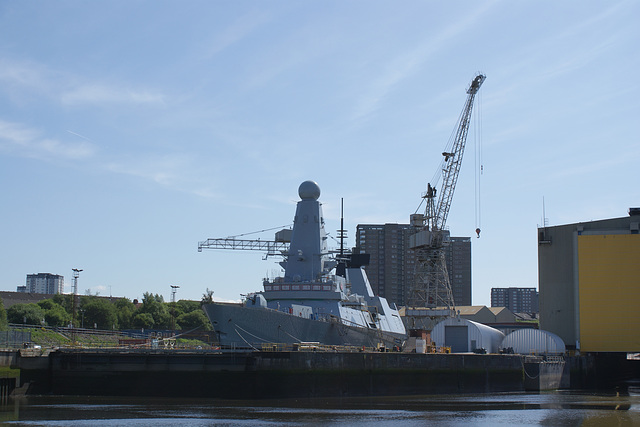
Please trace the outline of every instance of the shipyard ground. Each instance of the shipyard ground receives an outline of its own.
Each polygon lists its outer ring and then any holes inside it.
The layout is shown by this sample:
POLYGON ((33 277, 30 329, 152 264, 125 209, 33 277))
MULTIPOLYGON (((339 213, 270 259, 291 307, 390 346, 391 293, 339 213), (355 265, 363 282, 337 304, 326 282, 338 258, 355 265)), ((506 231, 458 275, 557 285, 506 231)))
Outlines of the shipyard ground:
POLYGON ((555 363, 537 363, 521 355, 427 354, 384 352, 242 351, 220 352, 210 351, 155 350, 59 349, 52 351, 35 350, 5 351, 0 355, 5 366, 20 370, 12 386, 3 387, 2 393, 71 395, 201 397, 229 399, 253 399, 415 395, 453 393, 487 393, 559 388, 583 389, 620 387, 628 378, 638 378, 638 363, 631 364, 617 356, 598 357, 592 356, 567 357, 562 365, 555 363))

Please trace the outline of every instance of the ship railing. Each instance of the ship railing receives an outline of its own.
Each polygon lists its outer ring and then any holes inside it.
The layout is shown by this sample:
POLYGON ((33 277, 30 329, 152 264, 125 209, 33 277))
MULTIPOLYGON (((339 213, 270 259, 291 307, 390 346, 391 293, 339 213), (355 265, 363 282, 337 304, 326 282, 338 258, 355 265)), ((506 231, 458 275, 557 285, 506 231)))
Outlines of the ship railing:
POLYGON ((325 316, 328 318, 325 320, 332 322, 340 323, 346 326, 361 328, 366 328, 375 331, 377 331, 377 324, 375 328, 368 327, 370 326, 366 324, 361 324, 341 317, 329 314, 329 315, 325 316))
POLYGON ((261 347, 261 351, 266 352, 288 352, 292 351, 309 352, 370 352, 379 351, 379 349, 373 347, 361 346, 333 345, 328 345, 317 342, 302 342, 298 343, 263 343, 261 347))
MULTIPOLYGON (((393 342, 398 340, 396 336, 381 329, 375 324, 364 325, 330 314, 324 314, 324 318, 321 320, 338 323, 343 326, 347 328, 358 328, 359 330, 364 329, 369 336, 376 340, 380 342, 393 342), (375 327, 371 326, 375 325, 375 327)), ((399 346, 403 345, 400 342, 398 345, 399 346)))

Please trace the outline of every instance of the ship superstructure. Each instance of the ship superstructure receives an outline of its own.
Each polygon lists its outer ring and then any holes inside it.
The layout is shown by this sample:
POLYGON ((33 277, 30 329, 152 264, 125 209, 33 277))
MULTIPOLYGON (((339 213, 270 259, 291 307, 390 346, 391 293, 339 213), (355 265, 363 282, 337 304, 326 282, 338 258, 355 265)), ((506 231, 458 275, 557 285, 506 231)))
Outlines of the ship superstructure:
POLYGON ((266 343, 294 343, 315 342, 328 345, 379 346, 400 346, 406 337, 406 332, 396 306, 391 307, 386 299, 374 295, 363 267, 368 261, 368 256, 363 254, 333 254, 328 248, 321 203, 319 202, 320 188, 314 181, 304 181, 298 191, 301 200, 297 204, 290 244, 282 253, 284 259, 280 264, 284 269, 284 275, 271 280, 264 279, 262 291, 249 294, 242 304, 213 303, 203 306, 218 336, 221 345, 252 347, 266 343))

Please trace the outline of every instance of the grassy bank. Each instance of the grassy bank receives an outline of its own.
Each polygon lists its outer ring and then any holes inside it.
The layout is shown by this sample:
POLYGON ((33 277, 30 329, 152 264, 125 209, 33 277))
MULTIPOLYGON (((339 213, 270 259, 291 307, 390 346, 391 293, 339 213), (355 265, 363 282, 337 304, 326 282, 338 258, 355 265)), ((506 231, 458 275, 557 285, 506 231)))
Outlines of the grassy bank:
MULTIPOLYGON (((47 328, 15 328, 16 331, 31 332, 31 341, 33 345, 38 345, 44 348, 63 347, 76 346, 88 348, 107 348, 118 347, 123 336, 116 332, 111 333, 107 332, 94 333, 93 331, 71 333, 67 331, 62 332, 47 328)), ((174 347, 179 348, 207 348, 211 346, 206 343, 196 339, 183 339, 179 338, 174 341, 174 347)))

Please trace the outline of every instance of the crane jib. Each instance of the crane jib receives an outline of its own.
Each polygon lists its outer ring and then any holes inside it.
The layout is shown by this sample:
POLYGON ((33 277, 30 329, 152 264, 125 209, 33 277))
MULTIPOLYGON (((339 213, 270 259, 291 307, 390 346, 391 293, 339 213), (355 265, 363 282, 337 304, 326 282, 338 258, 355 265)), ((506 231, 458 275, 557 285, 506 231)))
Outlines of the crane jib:
POLYGON ((445 228, 448 215, 454 192, 462 161, 475 96, 486 78, 484 74, 480 74, 475 77, 467 91, 468 95, 456 134, 451 152, 447 152, 447 160, 446 165, 443 171, 443 180, 437 205, 433 209, 434 215, 431 219, 427 213, 427 219, 431 226, 441 230, 445 228))
POLYGON ((475 77, 467 91, 468 94, 473 94, 475 95, 486 78, 486 76, 482 74, 479 74, 479 75, 475 77))

